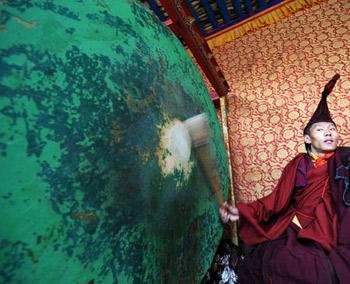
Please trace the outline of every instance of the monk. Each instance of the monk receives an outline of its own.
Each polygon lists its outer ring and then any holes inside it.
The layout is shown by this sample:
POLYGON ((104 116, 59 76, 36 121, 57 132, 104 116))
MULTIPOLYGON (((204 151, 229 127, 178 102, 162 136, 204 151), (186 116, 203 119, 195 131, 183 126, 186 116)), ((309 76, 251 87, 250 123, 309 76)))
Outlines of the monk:
POLYGON ((284 169, 281 177, 276 187, 270 195, 249 204, 238 203, 236 207, 226 204, 220 209, 220 217, 225 224, 239 220, 239 235, 244 247, 248 247, 249 251, 237 267, 238 283, 270 283, 275 284, 298 283, 317 283, 321 284, 338 283, 350 283, 350 195, 349 191, 350 175, 350 147, 338 147, 338 141, 339 137, 336 125, 332 119, 327 104, 327 97, 340 77, 337 73, 327 84, 315 112, 304 129, 304 141, 307 152, 296 156, 284 169))

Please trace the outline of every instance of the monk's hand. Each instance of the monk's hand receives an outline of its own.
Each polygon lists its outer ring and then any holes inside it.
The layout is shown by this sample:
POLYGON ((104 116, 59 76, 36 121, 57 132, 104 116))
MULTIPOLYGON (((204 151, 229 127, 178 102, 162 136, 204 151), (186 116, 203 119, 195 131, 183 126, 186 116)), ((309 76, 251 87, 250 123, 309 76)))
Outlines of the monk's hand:
POLYGON ((226 202, 225 202, 221 208, 219 210, 219 214, 222 221, 225 224, 229 222, 234 222, 238 220, 239 218, 239 212, 237 208, 230 205, 226 202))

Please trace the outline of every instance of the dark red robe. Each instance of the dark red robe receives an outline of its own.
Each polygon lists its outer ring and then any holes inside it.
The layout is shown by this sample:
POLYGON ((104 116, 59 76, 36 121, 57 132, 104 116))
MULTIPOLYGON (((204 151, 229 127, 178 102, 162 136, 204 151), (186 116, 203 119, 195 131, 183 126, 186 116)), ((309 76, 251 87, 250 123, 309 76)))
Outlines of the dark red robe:
MULTIPOLYGON (((238 204, 240 215, 240 236, 244 243, 257 246, 251 255, 247 257, 246 266, 241 269, 239 278, 242 283, 300 283, 331 283, 333 267, 339 283, 350 283, 350 209, 343 203, 343 195, 344 189, 349 181, 349 171, 350 148, 339 147, 332 158, 328 162, 328 172, 317 171, 315 175, 308 173, 309 183, 314 179, 315 191, 309 191, 316 196, 322 195, 323 200, 320 204, 320 199, 315 198, 315 203, 308 206, 300 206, 305 198, 305 194, 299 192, 295 185, 298 171, 307 158, 305 154, 300 154, 286 166, 275 190, 268 196, 249 204, 238 204), (290 222, 296 213, 301 221, 308 229, 301 230, 290 222), (301 215, 312 215, 317 214, 316 222, 310 221, 311 225, 307 226, 308 218, 301 215), (324 193, 320 184, 329 184, 328 190, 324 193), (314 205, 316 213, 311 209, 314 205)), ((306 198, 312 203, 313 196, 306 198)))

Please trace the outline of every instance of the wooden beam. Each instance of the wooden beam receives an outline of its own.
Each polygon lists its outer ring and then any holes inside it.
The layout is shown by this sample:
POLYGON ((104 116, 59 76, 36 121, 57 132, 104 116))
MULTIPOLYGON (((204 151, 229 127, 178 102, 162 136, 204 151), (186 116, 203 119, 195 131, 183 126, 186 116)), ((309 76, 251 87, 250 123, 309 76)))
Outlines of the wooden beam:
POLYGON ((228 84, 211 51, 205 40, 201 35, 193 17, 192 16, 185 2, 181 0, 159 0, 172 21, 176 24, 183 40, 192 53, 197 62, 215 90, 220 97, 225 96, 228 92, 229 88, 228 84))

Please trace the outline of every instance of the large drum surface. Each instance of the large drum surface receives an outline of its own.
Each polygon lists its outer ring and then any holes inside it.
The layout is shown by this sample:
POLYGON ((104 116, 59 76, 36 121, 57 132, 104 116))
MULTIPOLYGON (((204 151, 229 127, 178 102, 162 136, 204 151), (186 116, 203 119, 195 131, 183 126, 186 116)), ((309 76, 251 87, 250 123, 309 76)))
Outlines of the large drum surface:
POLYGON ((221 234, 217 211, 218 204, 199 165, 182 122, 200 113, 207 112, 211 129, 210 147, 217 165, 223 191, 227 193, 228 175, 225 153, 218 121, 204 84, 194 64, 178 40, 139 1, 123 0, 59 1, 47 0, 19 1, 1 1, 0 36, 0 271, 0 283, 198 283, 210 264, 221 234))

